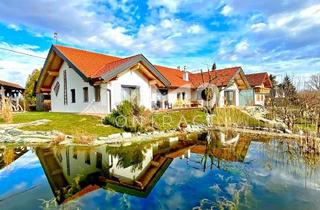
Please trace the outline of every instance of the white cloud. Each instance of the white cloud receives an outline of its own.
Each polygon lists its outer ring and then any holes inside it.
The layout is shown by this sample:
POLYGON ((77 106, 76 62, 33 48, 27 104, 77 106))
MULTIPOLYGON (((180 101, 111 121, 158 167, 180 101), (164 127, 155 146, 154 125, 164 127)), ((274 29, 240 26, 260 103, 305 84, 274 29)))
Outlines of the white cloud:
POLYGON ((150 0, 152 1, 148 1, 148 5, 150 9, 152 9, 158 7, 163 7, 167 9, 171 12, 174 13, 178 11, 178 8, 181 3, 182 2, 185 0, 158 0, 154 1, 156 0, 150 0))
POLYGON ((197 25, 192 25, 188 28, 187 32, 193 34, 199 34, 202 30, 201 26, 197 25))
POLYGON ((246 52, 249 48, 249 44, 247 40, 244 40, 240 42, 235 46, 235 52, 237 53, 241 53, 246 52))
POLYGON ((251 26, 252 31, 257 32, 261 32, 267 28, 267 25, 264 23, 256 23, 252 25, 251 26))
MULTIPOLYGON (((44 59, 37 58, 24 55, 17 54, 9 51, 0 50, 0 76, 1 80, 6 80, 12 82, 18 83, 23 86, 25 85, 26 79, 29 74, 35 69, 43 67, 44 59)), ((47 51, 38 51, 38 46, 28 45, 11 45, 5 42, 0 42, 0 48, 3 48, 20 52, 37 56, 43 57, 45 58, 47 54, 47 51)))
POLYGON ((223 16, 228 16, 233 12, 233 8, 228 5, 225 5, 222 9, 221 14, 225 15, 223 16))
POLYGON ((17 25, 13 24, 9 24, 7 27, 10 29, 12 29, 16 31, 21 31, 22 29, 17 25))

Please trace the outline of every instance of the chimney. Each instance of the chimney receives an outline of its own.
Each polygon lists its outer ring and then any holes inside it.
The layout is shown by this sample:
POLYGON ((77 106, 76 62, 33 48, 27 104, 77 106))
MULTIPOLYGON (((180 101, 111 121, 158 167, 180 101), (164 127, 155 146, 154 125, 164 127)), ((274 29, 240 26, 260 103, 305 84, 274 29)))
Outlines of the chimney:
POLYGON ((189 72, 186 71, 186 66, 184 66, 183 75, 183 80, 188 81, 189 81, 189 72))

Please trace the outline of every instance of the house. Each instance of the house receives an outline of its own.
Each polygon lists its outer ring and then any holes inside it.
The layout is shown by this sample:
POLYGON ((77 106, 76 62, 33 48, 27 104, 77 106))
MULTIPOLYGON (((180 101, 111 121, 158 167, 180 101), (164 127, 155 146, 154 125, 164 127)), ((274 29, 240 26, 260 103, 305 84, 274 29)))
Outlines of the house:
POLYGON ((253 105, 259 105, 264 106, 266 102, 266 99, 270 94, 272 87, 272 83, 269 77, 268 73, 264 72, 265 73, 261 73, 247 74, 246 76, 252 88, 253 92, 253 105))
POLYGON ((0 109, 1 111, 2 103, 2 99, 5 97, 10 99, 12 106, 13 111, 23 111, 23 109, 20 105, 20 102, 23 97, 24 88, 22 87, 18 84, 0 80, 0 109))
POLYGON ((36 95, 45 94, 51 97, 51 111, 56 112, 99 113, 104 114, 109 113, 120 103, 125 100, 136 102, 150 110, 199 106, 203 105, 203 100, 201 96, 204 88, 204 84, 209 82, 210 78, 214 78, 212 84, 218 88, 219 94, 219 106, 231 105, 238 106, 240 105, 241 92, 250 88, 250 85, 241 67, 236 67, 206 72, 202 74, 189 72, 184 70, 166 67, 152 64, 147 58, 140 54, 124 58, 117 57, 59 45, 53 45, 50 50, 36 86, 36 95))

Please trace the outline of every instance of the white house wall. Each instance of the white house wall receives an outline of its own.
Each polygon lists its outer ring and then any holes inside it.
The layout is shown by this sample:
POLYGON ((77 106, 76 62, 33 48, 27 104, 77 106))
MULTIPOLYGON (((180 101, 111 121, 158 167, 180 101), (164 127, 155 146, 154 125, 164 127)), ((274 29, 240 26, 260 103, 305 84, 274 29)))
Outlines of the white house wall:
POLYGON ((182 98, 182 92, 185 92, 185 100, 187 101, 191 101, 192 99, 191 95, 192 93, 192 89, 188 87, 184 87, 182 88, 178 88, 176 89, 170 88, 168 92, 168 102, 172 104, 174 106, 177 101, 177 94, 180 93, 181 93, 181 100, 182 98))
POLYGON ((237 83, 233 83, 231 86, 224 88, 220 91, 219 107, 223 107, 225 104, 225 91, 229 91, 231 90, 235 92, 235 100, 236 106, 239 106, 239 93, 240 93, 237 85, 235 84, 237 83))
POLYGON ((122 101, 121 94, 121 85, 131 86, 135 86, 139 87, 140 91, 140 104, 149 109, 151 109, 151 86, 148 81, 143 75, 136 71, 127 71, 123 74, 117 79, 112 81, 107 84, 102 84, 100 96, 101 96, 100 102, 95 102, 95 97, 94 86, 90 85, 89 83, 84 81, 73 69, 68 67, 67 63, 64 62, 59 71, 59 76, 55 80, 51 88, 51 110, 54 112, 62 112, 85 113, 95 113, 104 114, 109 113, 111 109, 115 108, 122 101), (63 73, 66 69, 67 79, 67 91, 68 103, 66 106, 64 103, 64 88, 63 73), (88 87, 88 102, 84 102, 83 89, 84 87, 88 87), (76 99, 75 103, 71 103, 71 89, 75 89, 75 93, 76 99), (54 90, 55 85, 58 81, 60 83, 60 87, 57 97, 54 90), (109 103, 110 105, 108 89, 111 90, 111 108, 110 110, 109 103))
POLYGON ((126 86, 135 86, 139 87, 140 91, 140 104, 148 109, 152 109, 151 108, 152 88, 148 81, 142 74, 137 71, 128 70, 117 79, 112 81, 108 84, 109 89, 110 87, 112 98, 112 108, 116 108, 116 107, 122 100, 121 92, 121 88, 123 85, 126 86))
POLYGON ((76 72, 76 71, 71 68, 70 69, 65 61, 59 70, 59 76, 55 80, 51 88, 51 110, 54 112, 62 112, 85 113, 108 113, 109 109, 109 103, 107 99, 107 87, 105 84, 101 85, 101 98, 100 102, 95 102, 94 87, 87 82, 84 81, 76 72), (64 103, 64 88, 63 73, 66 69, 67 81, 67 92, 68 102, 66 106, 64 103), (88 86, 88 102, 84 102, 83 88, 88 86), (57 82, 61 83, 57 97, 54 90, 55 85, 57 82), (71 89, 75 89, 75 103, 71 103, 71 89))

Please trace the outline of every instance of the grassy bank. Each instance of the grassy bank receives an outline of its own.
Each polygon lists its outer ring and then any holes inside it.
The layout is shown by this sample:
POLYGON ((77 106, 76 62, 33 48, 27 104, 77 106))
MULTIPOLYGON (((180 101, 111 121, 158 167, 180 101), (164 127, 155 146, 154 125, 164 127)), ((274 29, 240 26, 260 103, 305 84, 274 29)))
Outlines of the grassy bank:
POLYGON ((268 126, 262 122, 237 109, 238 108, 233 108, 229 107, 231 108, 217 108, 215 111, 213 122, 215 125, 226 126, 230 126, 230 127, 234 124, 241 126, 268 126))
MULTIPOLYGON (((154 114, 154 120, 157 125, 159 130, 164 130, 176 128, 179 126, 179 123, 196 124, 206 124, 206 120, 205 113, 199 109, 193 109, 195 110, 172 111, 167 112, 163 113, 158 113, 154 114)), ((234 124, 244 126, 267 126, 262 122, 242 112, 236 108, 216 108, 214 115, 213 124, 221 126, 225 126, 230 127, 234 124)))
MULTIPOLYGON (((48 124, 36 126, 27 126, 20 128, 24 130, 35 131, 47 131, 56 130, 70 135, 81 136, 90 136, 94 137, 99 136, 105 136, 116 133, 122 132, 122 129, 116 128, 110 125, 103 125, 100 118, 96 116, 83 115, 68 113, 35 112, 28 112, 24 113, 18 113, 13 115, 13 123, 20 123, 29 122, 42 119, 52 120, 48 124)), ((191 110, 182 110, 176 111, 172 110, 165 112, 152 113, 152 117, 157 129, 162 131, 177 128, 181 123, 186 124, 206 124, 205 113, 200 109, 193 109, 191 110)), ((220 126, 231 126, 234 124, 245 126, 264 126, 264 124, 257 120, 249 116, 235 108, 218 108, 215 113, 213 123, 220 126)), ((0 115, 0 123, 4 123, 1 117, 0 115)))
MULTIPOLYGON (((28 112, 24 113, 20 113, 14 114, 13 119, 13 123, 22 123, 29 122, 42 119, 47 119, 52 121, 47 124, 36 126, 30 126, 22 127, 21 130, 38 131, 48 131, 55 130, 71 135, 77 135, 100 136, 105 136, 110 134, 117 133, 121 132, 121 129, 115 128, 111 126, 103 125, 100 118, 96 116, 82 115, 67 113, 62 113, 40 112, 28 112)), ((1 117, 0 115, 0 123, 4 123, 1 117)))
POLYGON ((206 124, 205 113, 199 109, 195 109, 193 110, 188 110, 172 111, 156 113, 153 115, 153 119, 155 123, 157 128, 160 130, 166 130, 173 129, 177 128, 180 124, 180 123, 193 124, 206 124))

